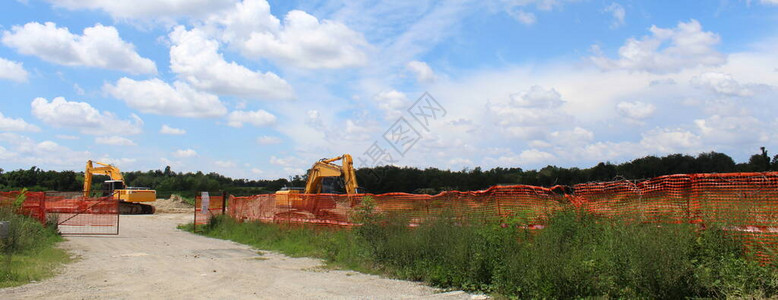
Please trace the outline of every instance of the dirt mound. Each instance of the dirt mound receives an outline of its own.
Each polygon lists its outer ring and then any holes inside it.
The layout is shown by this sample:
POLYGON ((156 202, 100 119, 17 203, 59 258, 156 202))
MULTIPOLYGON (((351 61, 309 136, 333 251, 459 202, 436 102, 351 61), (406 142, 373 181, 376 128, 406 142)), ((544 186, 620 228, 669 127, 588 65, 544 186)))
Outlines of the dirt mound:
POLYGON ((179 213, 192 212, 193 206, 187 203, 178 195, 171 195, 170 199, 158 199, 153 203, 148 203, 155 207, 157 213, 179 213))

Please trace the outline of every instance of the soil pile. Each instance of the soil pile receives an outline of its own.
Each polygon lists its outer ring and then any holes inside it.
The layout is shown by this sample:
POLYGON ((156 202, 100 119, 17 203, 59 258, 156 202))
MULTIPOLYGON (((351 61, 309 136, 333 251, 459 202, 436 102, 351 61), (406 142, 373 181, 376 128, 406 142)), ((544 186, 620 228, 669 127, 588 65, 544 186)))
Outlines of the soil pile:
POLYGON ((181 213, 192 212, 193 206, 187 203, 178 195, 173 194, 169 199, 158 199, 153 203, 148 203, 156 207, 156 213, 181 213))

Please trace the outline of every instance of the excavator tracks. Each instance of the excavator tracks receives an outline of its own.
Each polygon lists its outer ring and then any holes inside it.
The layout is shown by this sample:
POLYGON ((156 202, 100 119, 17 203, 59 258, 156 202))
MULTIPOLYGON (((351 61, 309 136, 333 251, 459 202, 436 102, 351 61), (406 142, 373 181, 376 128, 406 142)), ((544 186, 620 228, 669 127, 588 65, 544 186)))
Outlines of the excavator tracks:
POLYGON ((154 206, 145 204, 120 201, 119 204, 119 213, 122 215, 135 215, 154 214, 155 210, 154 206))

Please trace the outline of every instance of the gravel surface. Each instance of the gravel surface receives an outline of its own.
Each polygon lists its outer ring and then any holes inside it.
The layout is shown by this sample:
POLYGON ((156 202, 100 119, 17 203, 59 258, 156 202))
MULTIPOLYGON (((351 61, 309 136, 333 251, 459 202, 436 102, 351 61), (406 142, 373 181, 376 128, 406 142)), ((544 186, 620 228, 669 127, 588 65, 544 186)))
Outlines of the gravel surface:
POLYGON ((445 292, 417 283, 383 278, 350 271, 324 269, 320 260, 307 258, 290 258, 273 252, 261 251, 233 242, 199 236, 176 229, 176 225, 191 221, 191 214, 157 214, 153 215, 121 216, 119 236, 68 236, 61 246, 77 257, 77 261, 64 267, 59 275, 44 281, 13 288, 0 289, 0 299, 478 299, 486 297, 458 292, 445 292))

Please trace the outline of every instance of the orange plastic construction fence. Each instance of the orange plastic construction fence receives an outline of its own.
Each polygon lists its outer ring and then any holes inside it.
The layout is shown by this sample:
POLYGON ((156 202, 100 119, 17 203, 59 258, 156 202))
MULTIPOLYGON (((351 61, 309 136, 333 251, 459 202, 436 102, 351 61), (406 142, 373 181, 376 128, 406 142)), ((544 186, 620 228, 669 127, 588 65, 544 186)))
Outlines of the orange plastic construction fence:
POLYGON ((638 222, 657 223, 685 223, 698 224, 702 228, 716 224, 722 226, 735 237, 739 238, 764 260, 778 255, 778 172, 756 173, 694 174, 666 175, 643 181, 630 181, 626 180, 577 184, 571 187, 557 186, 551 188, 523 185, 495 186, 486 190, 469 192, 449 191, 434 195, 424 195, 401 193, 345 195, 337 194, 299 194, 281 195, 267 194, 244 197, 230 197, 226 213, 235 219, 249 221, 303 223, 351 226, 358 225, 354 220, 355 213, 366 195, 375 200, 376 211, 401 214, 409 219, 411 226, 421 223, 426 218, 444 213, 465 217, 477 216, 522 223, 532 228, 542 227, 552 212, 571 206, 580 208, 603 217, 617 217, 638 222))
POLYGON ((12 207, 19 204, 15 203, 21 200, 21 204, 17 212, 34 218, 45 225, 49 222, 55 222, 61 234, 118 234, 119 216, 118 201, 110 197, 94 198, 87 198, 79 197, 71 199, 63 196, 49 196, 44 192, 11 191, 13 192, 0 192, 0 206, 12 207))

